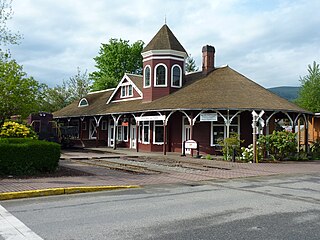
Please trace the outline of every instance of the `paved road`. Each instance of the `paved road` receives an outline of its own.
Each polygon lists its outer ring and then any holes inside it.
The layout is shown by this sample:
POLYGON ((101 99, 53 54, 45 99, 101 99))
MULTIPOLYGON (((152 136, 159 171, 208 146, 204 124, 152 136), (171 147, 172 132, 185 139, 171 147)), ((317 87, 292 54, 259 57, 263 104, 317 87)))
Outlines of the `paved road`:
MULTIPOLYGON (((4 215, 8 218, 14 218, 21 223, 16 229, 21 228, 22 221, 27 229, 44 239, 208 239, 320 239, 320 174, 307 175, 260 177, 243 179, 212 181, 197 183, 150 186, 140 189, 111 192, 104 192, 87 194, 6 201, 0 202, 7 214, 0 213, 0 217, 4 215)), ((5 226, 3 218, 0 227, 0 239, 8 239, 9 226, 5 226)), ((10 221, 13 225, 18 223, 10 221)))

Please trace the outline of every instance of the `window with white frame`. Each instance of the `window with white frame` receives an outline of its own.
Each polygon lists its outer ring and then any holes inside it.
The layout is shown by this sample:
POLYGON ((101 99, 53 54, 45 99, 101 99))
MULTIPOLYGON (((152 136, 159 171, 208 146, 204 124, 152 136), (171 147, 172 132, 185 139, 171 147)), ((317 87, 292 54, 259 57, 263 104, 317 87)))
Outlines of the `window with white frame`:
POLYGON ((167 86, 167 69, 166 65, 162 64, 158 64, 155 68, 155 86, 163 87, 167 86))
POLYGON ((182 73, 181 67, 179 65, 175 65, 172 67, 171 76, 171 85, 172 87, 176 87, 180 88, 182 85, 182 76, 181 71, 182 73))
POLYGON ((144 144, 149 144, 150 142, 150 122, 148 121, 143 121, 145 122, 141 122, 139 128, 139 142, 142 142, 144 144))
POLYGON ((122 85, 121 88, 121 98, 125 97, 129 97, 133 96, 133 88, 131 84, 126 84, 128 85, 122 85))
POLYGON ((151 67, 148 65, 147 65, 144 70, 144 88, 150 87, 151 85, 151 67))
MULTIPOLYGON (((227 138, 227 127, 225 123, 223 118, 220 116, 218 116, 218 121, 212 122, 211 123, 211 143, 210 141, 211 146, 217 146, 219 141, 224 139, 227 138)), ((233 120, 229 127, 229 135, 231 135, 233 133, 240 134, 240 120, 239 116, 236 116, 233 120)))
POLYGON ((154 121, 154 125, 153 138, 153 143, 156 144, 163 144, 164 142, 164 132, 163 121, 154 121))
POLYGON ((88 101, 86 101, 88 100, 84 98, 82 99, 81 99, 78 105, 78 107, 84 107, 89 105, 88 101))

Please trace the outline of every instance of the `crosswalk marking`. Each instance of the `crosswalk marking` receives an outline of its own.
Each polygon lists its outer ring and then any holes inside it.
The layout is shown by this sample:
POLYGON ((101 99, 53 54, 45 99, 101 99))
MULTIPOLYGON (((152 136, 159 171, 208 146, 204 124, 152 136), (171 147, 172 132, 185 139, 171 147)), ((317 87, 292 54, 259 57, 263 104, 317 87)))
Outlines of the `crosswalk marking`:
POLYGON ((8 212, 5 208, 0 205, 0 239, 9 240, 41 240, 42 238, 35 233, 24 224, 18 219, 8 212))

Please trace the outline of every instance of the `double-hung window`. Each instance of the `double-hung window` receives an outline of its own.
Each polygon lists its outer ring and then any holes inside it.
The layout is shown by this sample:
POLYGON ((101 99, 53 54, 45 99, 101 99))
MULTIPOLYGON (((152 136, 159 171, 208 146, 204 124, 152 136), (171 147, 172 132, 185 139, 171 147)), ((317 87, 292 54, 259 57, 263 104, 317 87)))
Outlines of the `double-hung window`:
POLYGON ((133 96, 133 90, 132 85, 124 85, 122 86, 121 87, 121 97, 123 98, 125 97, 129 97, 133 96))
MULTIPOLYGON (((223 118, 220 116, 218 116, 218 120, 216 121, 212 121, 211 124, 211 138, 210 145, 213 146, 217 146, 219 141, 224 139, 227 138, 227 127, 225 123, 223 118)), ((240 134, 240 120, 239 116, 236 116, 233 120, 229 127, 229 135, 231 135, 233 133, 240 134)))
POLYGON ((149 144, 150 142, 150 122, 148 121, 144 121, 140 123, 139 130, 140 128, 139 133, 139 142, 142 142, 144 144, 149 144))
POLYGON ((156 144, 163 144, 164 142, 164 131, 163 122, 161 121, 154 121, 154 129, 153 134, 154 132, 153 139, 153 143, 156 144))

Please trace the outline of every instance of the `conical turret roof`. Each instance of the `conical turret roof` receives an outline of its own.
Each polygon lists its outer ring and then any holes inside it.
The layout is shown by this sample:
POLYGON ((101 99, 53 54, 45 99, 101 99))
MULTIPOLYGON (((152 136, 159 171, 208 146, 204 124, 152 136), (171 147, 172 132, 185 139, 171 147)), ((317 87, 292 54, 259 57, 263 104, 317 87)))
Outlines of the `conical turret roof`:
POLYGON ((147 45, 142 51, 142 52, 146 52, 152 50, 174 50, 182 52, 187 53, 183 46, 181 44, 174 35, 170 29, 165 23, 162 27, 147 45))

